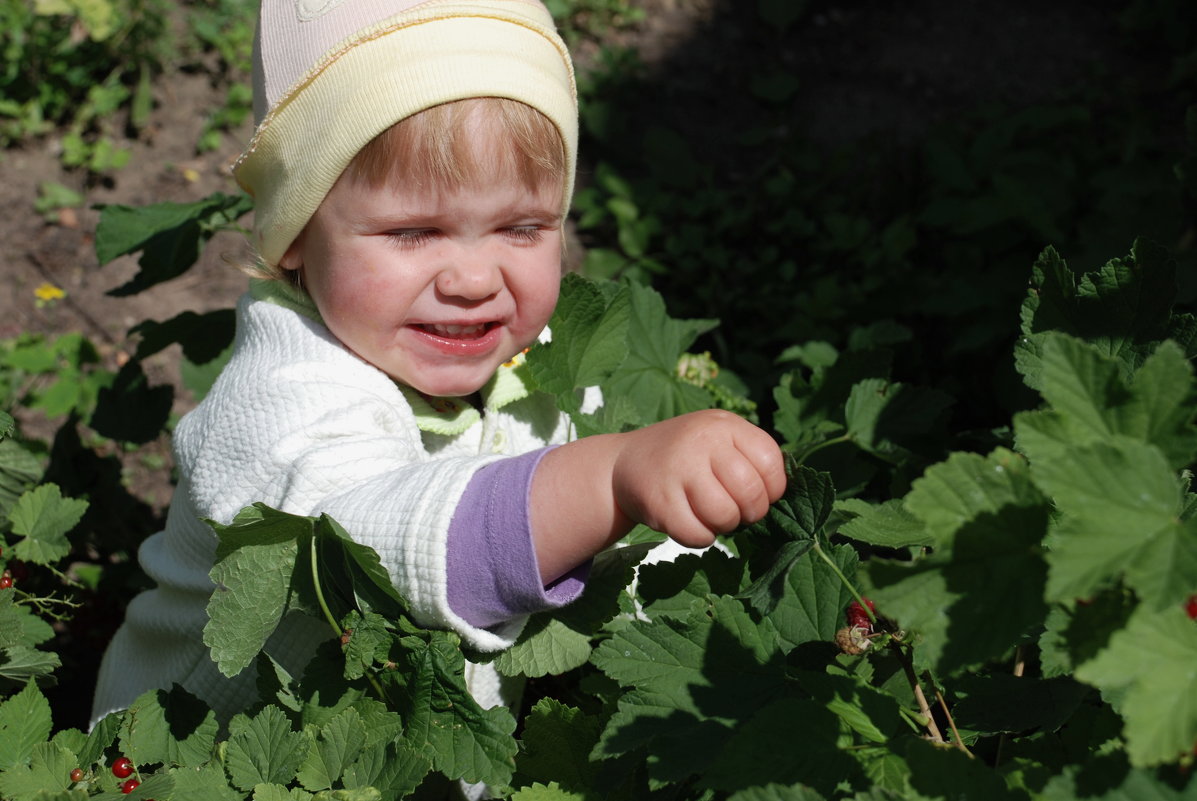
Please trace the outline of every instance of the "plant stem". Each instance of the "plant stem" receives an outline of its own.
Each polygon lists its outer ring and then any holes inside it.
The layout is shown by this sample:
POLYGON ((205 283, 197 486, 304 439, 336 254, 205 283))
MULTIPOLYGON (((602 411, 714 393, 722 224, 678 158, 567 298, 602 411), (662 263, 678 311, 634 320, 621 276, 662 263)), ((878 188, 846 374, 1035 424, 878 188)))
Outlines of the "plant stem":
POLYGON ((925 719, 925 725, 932 740, 937 743, 944 743, 945 741, 935 721, 929 705, 916 675, 909 655, 900 644, 894 643, 894 650, 915 696, 921 713, 925 719))
POLYGON ((812 446, 798 457, 796 457, 796 461, 799 465, 805 463, 805 460, 815 453, 821 450, 834 445, 852 441, 852 435, 845 432, 845 434, 823 441, 812 446))
POLYGON ((310 562, 312 582, 319 605, 327 621, 332 628, 335 636, 341 637, 343 632, 328 606, 323 594, 318 572, 318 565, 316 537, 311 537, 310 562))
POLYGON ((817 538, 814 541, 813 549, 824 561, 831 569, 849 591, 859 605, 866 613, 872 623, 876 624, 877 620, 875 614, 863 597, 830 557, 822 548, 817 538))
POLYGON ((936 686, 935 693, 938 702, 946 717, 954 736, 954 743, 958 749, 962 751, 971 758, 975 757, 972 753, 964 744, 943 696, 936 686))

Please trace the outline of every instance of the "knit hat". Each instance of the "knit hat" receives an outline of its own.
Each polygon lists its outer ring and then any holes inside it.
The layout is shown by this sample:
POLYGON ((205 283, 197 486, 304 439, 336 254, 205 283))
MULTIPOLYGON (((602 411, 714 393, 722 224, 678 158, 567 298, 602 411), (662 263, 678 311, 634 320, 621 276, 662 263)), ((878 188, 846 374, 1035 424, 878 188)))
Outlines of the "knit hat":
POLYGON ((396 122, 437 104, 474 97, 500 97, 522 102, 542 112, 559 130, 566 149, 566 204, 571 196, 577 145, 577 106, 573 70, 568 50, 556 32, 550 14, 538 0, 261 0, 254 54, 254 91, 257 128, 250 143, 233 168, 238 184, 255 199, 254 243, 262 260, 276 266, 351 160, 365 145, 396 122))

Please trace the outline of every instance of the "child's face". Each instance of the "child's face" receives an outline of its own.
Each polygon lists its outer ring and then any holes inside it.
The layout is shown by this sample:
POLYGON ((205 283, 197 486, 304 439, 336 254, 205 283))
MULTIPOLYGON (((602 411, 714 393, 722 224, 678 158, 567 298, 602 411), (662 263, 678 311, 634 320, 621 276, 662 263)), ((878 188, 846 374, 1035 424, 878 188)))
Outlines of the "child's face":
POLYGON ((285 269, 302 269, 302 281, 332 333, 356 354, 399 381, 431 396, 464 396, 479 390, 501 364, 534 342, 552 314, 559 293, 561 244, 560 185, 547 185, 534 192, 515 181, 499 179, 482 186, 461 190, 375 188, 345 177, 337 183, 281 262, 285 269))

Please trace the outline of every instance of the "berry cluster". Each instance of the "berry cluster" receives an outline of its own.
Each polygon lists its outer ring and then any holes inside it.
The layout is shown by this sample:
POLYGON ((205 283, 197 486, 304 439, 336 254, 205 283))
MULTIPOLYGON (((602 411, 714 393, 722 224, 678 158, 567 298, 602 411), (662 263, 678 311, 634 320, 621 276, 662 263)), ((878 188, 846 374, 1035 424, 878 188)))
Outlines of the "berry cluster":
POLYGON ((135 768, 131 760, 124 756, 120 756, 112 765, 111 770, 114 776, 119 779, 125 779, 120 786, 120 792, 127 795, 140 785, 140 780, 132 775, 135 773, 135 768))

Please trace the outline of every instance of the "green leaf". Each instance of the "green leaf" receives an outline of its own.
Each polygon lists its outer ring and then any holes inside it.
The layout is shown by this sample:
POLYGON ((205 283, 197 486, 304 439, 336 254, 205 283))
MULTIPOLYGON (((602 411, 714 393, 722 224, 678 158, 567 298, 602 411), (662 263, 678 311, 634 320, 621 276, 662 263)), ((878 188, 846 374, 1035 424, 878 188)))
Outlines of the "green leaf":
POLYGON ((30 751, 28 764, 23 763, 8 767, 0 775, 0 796, 15 801, 33 801, 42 793, 65 792, 70 786, 69 772, 77 766, 76 756, 66 749, 56 744, 42 741, 33 745, 30 751))
MULTIPOLYGON (((853 598, 851 592, 826 562, 813 551, 802 556, 790 571, 783 594, 777 606, 769 616, 787 650, 803 643, 814 641, 832 642, 839 627, 845 626, 845 610, 853 598)), ((839 570, 851 580, 855 576, 858 560, 857 552, 852 547, 840 545, 824 549, 839 570)))
POLYGON ((229 526, 211 522, 218 538, 216 560, 209 574, 216 585, 207 607, 209 620, 204 629, 203 638, 220 670, 227 676, 234 676, 250 664, 278 625, 288 604, 291 588, 291 579, 301 547, 309 544, 313 526, 311 519, 281 514, 261 505, 241 510, 229 526))
POLYGON ((4 649, 0 656, 0 676, 10 682, 22 684, 31 678, 37 678, 49 675, 62 665, 58 654, 23 646, 12 646, 4 649))
POLYGON ((844 409, 847 433, 858 446, 870 453, 892 461, 904 458, 912 451, 920 450, 920 442, 942 425, 946 413, 952 402, 951 397, 933 389, 906 385, 876 378, 870 378, 853 385, 844 409))
POLYGON ((633 579, 634 569, 656 543, 642 543, 608 550, 594 557, 583 595, 563 609, 532 615, 515 643, 496 657, 493 663, 500 673, 507 676, 524 675, 530 677, 561 674, 585 664, 592 652, 591 639, 600 627, 620 612, 620 599, 633 579))
POLYGON ((15 543, 14 551, 17 558, 37 564, 46 565, 55 564, 70 552, 70 544, 65 535, 78 523, 88 506, 87 501, 63 498, 59 487, 54 484, 44 484, 22 495, 17 501, 10 514, 13 533, 24 538, 15 543))
POLYGON ((122 752, 136 764, 164 763, 168 765, 196 768, 211 760, 218 730, 215 713, 204 703, 177 685, 168 692, 164 690, 150 690, 138 697, 123 715, 120 734, 122 752))
POLYGON ((862 543, 891 548, 918 547, 934 545, 936 540, 927 533, 926 527, 920 519, 908 511, 900 499, 892 499, 876 505, 857 499, 844 499, 836 503, 835 510, 855 515, 840 526, 837 533, 862 543))
MULTIPOLYGON (((206 801, 244 801, 245 795, 231 787, 224 770, 219 762, 214 761, 198 768, 172 768, 168 774, 174 782, 175 788, 173 798, 178 800, 191 799, 206 801)), ((299 797, 295 796, 287 801, 299 801, 299 797)))
POLYGON ((502 706, 482 710, 465 686, 463 658, 455 636, 434 630, 427 639, 411 636, 398 640, 390 658, 399 666, 387 676, 401 682, 406 692, 397 709, 405 722, 404 742, 430 759, 434 767, 450 778, 499 786, 506 785, 511 779, 517 745, 512 736, 516 723, 509 710, 502 706))
POLYGON ((995 733, 1001 732, 1015 733, 1033 730, 1051 732, 1068 722, 1078 707, 1093 690, 1067 677, 1045 679, 996 673, 988 676, 961 676, 952 683, 952 691, 958 697, 953 707, 953 716, 958 726, 980 732, 995 733))
POLYGON ((517 769, 520 777, 532 782, 557 782, 566 790, 585 792, 593 787, 597 766, 589 761, 589 755, 598 740, 602 725, 600 719, 550 698, 543 698, 534 705, 524 720, 521 751, 517 757, 517 769))
POLYGON ((911 769, 910 783, 920 799, 952 801, 961 797, 962 788, 967 788, 968 801, 1028 801, 1029 797, 1023 790, 1008 787, 1002 777, 982 761, 953 748, 943 748, 918 738, 905 738, 904 755, 911 769))
POLYGON ((235 716, 230 724, 227 745, 226 767, 234 785, 247 792, 260 783, 286 785, 290 783, 306 755, 309 743, 302 733, 291 730, 291 725, 282 711, 273 706, 268 706, 252 718, 242 714, 235 716))
POLYGON ((789 785, 768 784, 761 786, 748 788, 737 792, 728 797, 728 801, 823 801, 823 796, 805 785, 799 784, 789 785))
POLYGON ((1125 720, 1124 737, 1132 766, 1145 767, 1175 761, 1180 753, 1191 751, 1197 735, 1197 628, 1179 603, 1163 610, 1154 610, 1144 604, 1132 615, 1126 627, 1111 636, 1108 647, 1091 660, 1077 667, 1076 678, 1096 686, 1106 695, 1113 692, 1122 694, 1116 707, 1125 720))
POLYGON ((726 746, 702 773, 700 786, 722 791, 741 791, 760 784, 793 784, 801 781, 820 793, 830 796, 835 792, 838 783, 861 785, 863 778, 859 765, 837 747, 838 719, 830 712, 809 699, 784 698, 761 709, 738 726, 726 746), (785 748, 762 748, 761 743, 785 743, 785 748))
POLYGON ((34 486, 43 474, 43 467, 39 458, 16 442, 10 439, 0 440, 0 517, 7 517, 18 497, 34 486))
POLYGON ((1026 461, 1018 455, 1003 449, 997 449, 987 457, 971 453, 952 453, 946 461, 928 468, 922 477, 914 481, 904 503, 906 509, 924 522, 929 534, 934 537, 937 548, 950 547, 955 532, 966 523, 983 513, 997 512, 1008 506, 1035 507, 1044 505, 1045 500, 1029 479, 1026 461))
POLYGON ((581 407, 575 390, 598 385, 612 373, 627 356, 627 329, 630 312, 630 296, 626 288, 620 288, 612 295, 605 293, 599 285, 570 273, 563 278, 560 299, 548 326, 554 336, 552 342, 535 344, 529 353, 527 362, 532 378, 540 389, 557 397, 560 408, 576 413, 581 407))
POLYGON ((95 247, 97 259, 102 266, 119 256, 141 251, 139 262, 140 270, 132 280, 108 293, 117 296, 131 295, 182 274, 196 262, 204 244, 218 228, 232 222, 250 211, 253 204, 251 199, 243 195, 233 196, 216 193, 202 200, 185 204, 165 202, 142 207, 103 204, 96 232, 95 247))
POLYGON ((643 746, 649 746, 649 776, 655 782, 671 782, 704 770, 730 737, 737 722, 747 719, 784 689, 786 683, 777 633, 768 621, 755 622, 740 602, 729 598, 711 598, 706 605, 697 605, 686 619, 663 618, 652 623, 637 621, 622 627, 596 649, 592 662, 605 674, 630 690, 619 699, 617 711, 610 719, 592 756, 599 759, 618 756, 643 746))
POLYGON ((770 567, 741 592, 736 597, 746 600, 763 614, 767 615, 774 611, 789 585, 788 578, 793 568, 800 558, 808 553, 815 544, 815 539, 793 540, 782 543, 770 567))
POLYGON ((1118 363, 1080 340, 1049 332, 1042 339, 1043 382, 1042 393, 1053 409, 1049 412, 1025 413, 1014 418, 1020 448, 1034 460, 1058 456, 1064 447, 1106 440, 1121 434, 1159 446, 1175 469, 1187 466, 1197 451, 1197 430, 1192 426, 1193 371, 1183 352, 1173 343, 1163 342, 1126 381, 1118 363))
POLYGON ((366 744, 366 736, 360 715, 351 707, 340 712, 321 727, 299 770, 297 778, 306 789, 314 791, 332 788, 340 779, 345 770, 357 760, 366 744))
POLYGON ((640 414, 640 422, 648 424, 713 406, 713 398, 709 392, 682 379, 678 372, 679 359, 701 334, 717 326, 716 320, 684 320, 668 317, 664 300, 659 293, 645 285, 630 283, 623 286, 629 294, 629 314, 627 334, 628 351, 618 368, 601 386, 605 397, 624 397, 632 401, 640 414))
POLYGON ((538 783, 522 788, 511 796, 512 801, 584 801, 587 797, 586 793, 579 791, 564 790, 557 782, 551 782, 547 785, 538 783))
POLYGON ((431 769, 431 761, 424 755, 398 742, 379 741, 373 743, 363 751, 357 761, 346 769, 342 779, 344 786, 348 789, 375 787, 386 791, 386 797, 404 798, 419 786, 421 782, 431 769))
POLYGON ((1111 442, 1071 448, 1060 457, 1035 464, 1034 479, 1051 496, 1063 514, 1048 557, 1051 570, 1047 590, 1047 599, 1068 602, 1093 595, 1097 590, 1121 577, 1155 610, 1183 601, 1193 589, 1192 577, 1197 574, 1197 520, 1180 520, 1184 501, 1183 492, 1165 456, 1154 446, 1119 438, 1111 442))
POLYGON ((918 657, 944 675, 1002 656, 1029 630, 1040 624, 1048 611, 1042 596, 1047 570, 1039 544, 1046 531, 1048 511, 1046 505, 1027 507, 1007 505, 994 512, 980 514, 956 531, 951 552, 941 552, 913 564, 870 560, 867 573, 873 585, 869 593, 879 611, 919 637, 918 657))
POLYGON ((8 770, 16 766, 29 764, 35 746, 48 740, 51 732, 51 710, 48 702, 34 683, 29 682, 21 691, 0 702, 0 770, 8 770))

